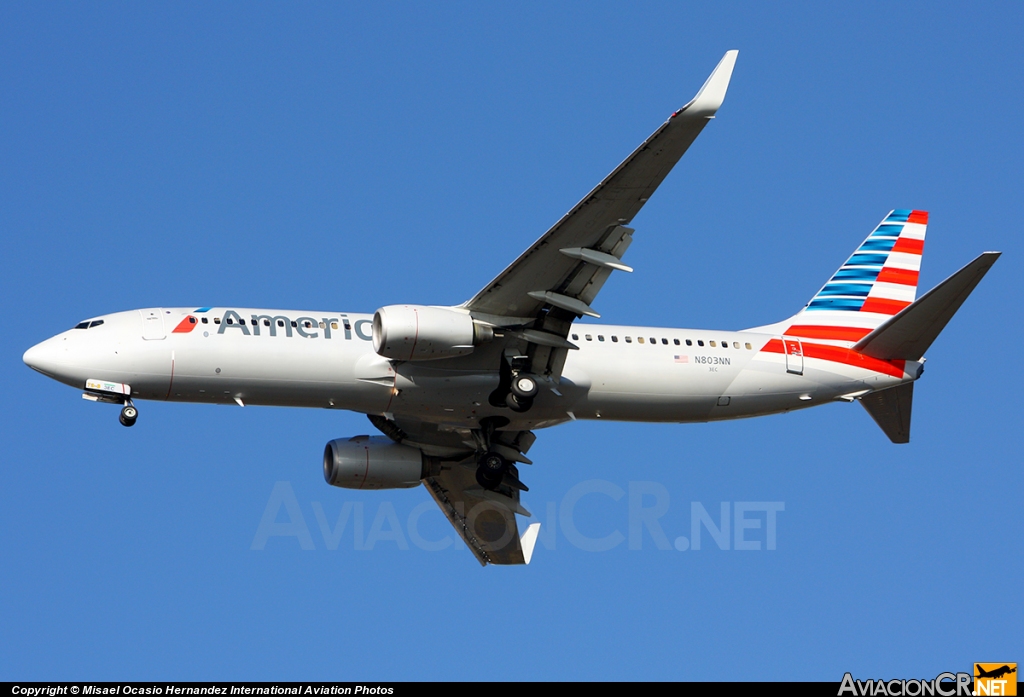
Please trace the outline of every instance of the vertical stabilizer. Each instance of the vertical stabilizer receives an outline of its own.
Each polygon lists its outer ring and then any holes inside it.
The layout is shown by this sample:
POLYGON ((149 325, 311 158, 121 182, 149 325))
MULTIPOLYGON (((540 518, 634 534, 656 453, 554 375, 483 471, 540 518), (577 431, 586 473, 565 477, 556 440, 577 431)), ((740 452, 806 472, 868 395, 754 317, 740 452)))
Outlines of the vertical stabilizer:
POLYGON ((898 209, 890 212, 799 313, 783 323, 782 332, 789 336, 820 340, 849 347, 915 301, 928 218, 927 211, 898 209))

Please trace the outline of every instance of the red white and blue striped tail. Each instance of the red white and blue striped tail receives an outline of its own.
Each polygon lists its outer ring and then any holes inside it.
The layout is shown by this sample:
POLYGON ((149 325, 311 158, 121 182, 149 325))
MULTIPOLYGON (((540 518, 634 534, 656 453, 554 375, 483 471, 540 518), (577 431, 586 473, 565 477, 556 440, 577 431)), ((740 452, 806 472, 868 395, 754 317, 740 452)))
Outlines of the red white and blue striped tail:
POLYGON ((898 209, 892 211, 885 218, 799 313, 790 320, 791 325, 785 333, 791 336, 855 343, 915 300, 928 218, 927 211, 898 209))

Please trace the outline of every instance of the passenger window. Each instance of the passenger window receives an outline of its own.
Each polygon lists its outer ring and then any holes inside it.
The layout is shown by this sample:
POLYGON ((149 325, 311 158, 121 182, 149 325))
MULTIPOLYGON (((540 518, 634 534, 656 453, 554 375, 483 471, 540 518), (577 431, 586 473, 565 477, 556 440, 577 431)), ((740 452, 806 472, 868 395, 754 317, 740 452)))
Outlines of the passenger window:
POLYGON ((201 317, 201 322, 204 324, 208 324, 208 319, 207 317, 203 317, 202 319, 201 317))
POLYGON ((572 334, 572 339, 574 340, 578 340, 579 338, 579 337, 576 333, 572 334))
POLYGON ((221 324, 221 318, 214 318, 214 323, 217 324, 221 324))
POLYGON ((749 343, 745 343, 745 348, 748 350, 752 350, 752 346, 751 343, 747 342, 749 343))
POLYGON ((645 343, 644 342, 644 337, 637 337, 637 342, 641 344, 645 343))
POLYGON ((586 341, 592 341, 592 335, 588 334, 586 334, 585 337, 586 341))
POLYGON ((626 343, 632 343, 632 338, 629 336, 625 336, 624 339, 626 343))
POLYGON ((285 325, 283 320, 278 320, 277 323, 278 327, 284 327, 285 325))
POLYGON ((233 318, 227 318, 227 324, 232 325, 234 322, 233 318))
POLYGON ((680 344, 680 340, 677 338, 673 339, 674 345, 679 346, 680 344))
POLYGON ((332 322, 331 325, 332 329, 338 330, 338 323, 336 322, 332 322))
POLYGON ((709 343, 710 347, 716 347, 716 341, 712 340, 709 343))
POLYGON ((666 338, 662 338, 662 340, 661 340, 663 345, 667 345, 668 344, 668 340, 666 338))
POLYGON ((698 340, 697 342, 698 346, 704 347, 704 341, 702 340, 698 340))
POLYGON ((722 348, 727 349, 728 349, 729 345, 727 341, 723 341, 722 344, 722 348))
POLYGON ((605 341, 605 339, 604 335, 598 335, 598 341, 601 342, 605 341))
POLYGON ((291 320, 291 326, 294 328, 298 327, 297 326, 297 322, 293 320, 292 322, 291 320))
POLYGON ((325 322, 321 322, 323 321, 319 322, 319 326, 321 329, 325 329, 326 327, 325 322))
POLYGON ((657 344, 657 340, 655 337, 651 337, 650 340, 650 344, 655 345, 657 344))
POLYGON ((611 337, 611 341, 616 343, 618 342, 618 338, 617 335, 612 335, 611 337))
POLYGON ((685 342, 687 346, 692 346, 692 340, 688 339, 686 339, 685 342))
POLYGON ((739 349, 740 347, 740 346, 739 342, 733 342, 733 346, 735 349, 739 349))
POLYGON ((309 328, 311 328, 311 322, 307 320, 303 322, 304 327, 308 329, 309 328))
POLYGON ((270 325, 270 320, 268 319, 264 319, 263 321, 263 325, 269 327, 270 325))

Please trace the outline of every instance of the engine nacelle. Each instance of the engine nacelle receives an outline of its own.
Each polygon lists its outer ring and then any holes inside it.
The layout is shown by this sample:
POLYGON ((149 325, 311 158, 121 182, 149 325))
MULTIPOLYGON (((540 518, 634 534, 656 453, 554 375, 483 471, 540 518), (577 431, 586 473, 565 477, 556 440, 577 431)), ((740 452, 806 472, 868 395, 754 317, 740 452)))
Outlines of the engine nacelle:
POLYGON ((352 438, 331 440, 325 447, 323 462, 324 477, 329 485, 354 489, 376 489, 411 488, 419 485, 421 480, 426 474, 423 454, 419 449, 396 443, 385 437, 356 436, 352 438))
POLYGON ((469 314, 449 308, 412 305, 394 305, 381 308, 375 313, 372 326, 373 349, 380 355, 391 359, 412 361, 443 359, 471 353, 475 346, 493 339, 493 330, 488 326, 475 322, 469 314))

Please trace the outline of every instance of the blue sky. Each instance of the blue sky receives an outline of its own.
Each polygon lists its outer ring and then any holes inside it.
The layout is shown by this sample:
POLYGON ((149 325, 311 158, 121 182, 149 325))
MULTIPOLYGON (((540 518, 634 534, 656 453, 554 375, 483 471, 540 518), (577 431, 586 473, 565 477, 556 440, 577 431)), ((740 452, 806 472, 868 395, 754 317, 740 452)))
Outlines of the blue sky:
POLYGON ((0 281, 7 312, 0 367, 7 392, 0 421, 0 679, 48 679, 817 679, 932 676, 980 661, 1020 661, 1022 535, 1019 407, 1021 322, 1022 5, 1016 4, 529 4, 5 4, 0 9, 0 281), (595 304, 608 323, 735 329, 776 321, 797 311, 890 208, 931 211, 921 285, 930 288, 983 250, 1002 250, 1003 257, 929 352, 928 372, 916 390, 912 444, 892 446, 858 405, 836 405, 756 420, 704 425, 576 423, 538 433, 524 501, 546 526, 530 568, 480 568, 461 544, 443 545, 451 530, 422 490, 372 493, 333 489, 323 482, 319 461, 326 440, 373 431, 362 415, 305 410, 142 403, 137 427, 121 428, 114 407, 93 404, 22 365, 23 350, 89 316, 138 307, 224 305, 367 311, 394 302, 457 303, 471 297, 693 94, 727 48, 740 54, 726 104, 632 225, 638 230, 625 260, 638 271, 612 278, 595 304), (720 549, 706 534, 701 550, 660 549, 649 531, 630 543, 630 492, 643 507, 668 502, 660 521, 668 540, 689 535, 691 509, 701 505, 717 522, 722 502, 781 502, 772 552, 764 528, 748 532, 762 550, 720 549), (279 536, 252 550, 266 509, 285 500, 274 521, 310 530, 305 550, 298 536, 279 536), (609 551, 586 550, 572 531, 591 539, 622 535, 609 551), (346 503, 351 517, 336 543, 330 537, 346 503))

